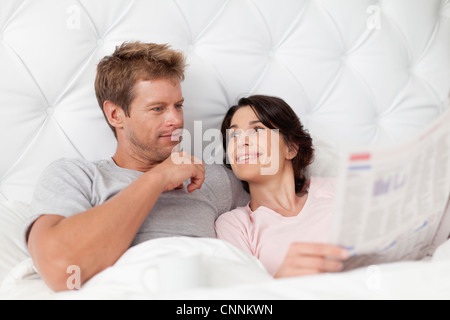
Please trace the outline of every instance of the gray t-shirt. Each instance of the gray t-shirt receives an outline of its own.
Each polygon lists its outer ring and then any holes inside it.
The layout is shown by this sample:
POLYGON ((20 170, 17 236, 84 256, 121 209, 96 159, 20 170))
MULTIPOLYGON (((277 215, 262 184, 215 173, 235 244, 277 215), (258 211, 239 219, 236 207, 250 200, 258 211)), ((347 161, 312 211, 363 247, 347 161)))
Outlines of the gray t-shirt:
MULTIPOLYGON (((250 199, 249 194, 245 192, 240 181, 236 178, 232 172, 221 165, 205 165, 206 173, 205 180, 201 188, 191 194, 187 192, 186 186, 189 182, 184 182, 184 188, 162 193, 140 228, 131 246, 150 239, 175 236, 206 237, 216 238, 214 224, 219 215, 240 206, 246 205, 250 199)), ((67 217, 80 213, 103 203, 125 188, 142 174, 142 172, 118 167, 112 159, 92 162, 82 159, 70 159, 64 158, 54 162, 45 169, 37 185, 30 207, 29 218, 26 229, 42 214, 55 214, 67 217)))

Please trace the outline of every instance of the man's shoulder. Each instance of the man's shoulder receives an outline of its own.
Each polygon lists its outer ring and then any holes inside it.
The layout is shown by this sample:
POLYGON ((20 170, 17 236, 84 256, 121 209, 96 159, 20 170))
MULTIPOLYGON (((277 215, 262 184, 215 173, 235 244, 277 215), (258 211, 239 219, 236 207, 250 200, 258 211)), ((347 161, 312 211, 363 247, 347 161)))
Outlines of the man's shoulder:
POLYGON ((224 174, 226 169, 222 164, 217 164, 213 163, 211 164, 205 164, 205 169, 207 173, 218 174, 224 174))
POLYGON ((81 171, 86 172, 91 172, 97 168, 97 162, 92 162, 82 158, 60 158, 55 160, 48 165, 45 172, 65 172, 72 173, 81 171))
POLYGON ((205 179, 204 184, 210 187, 215 189, 219 189, 226 188, 227 191, 233 190, 235 191, 239 191, 243 190, 241 181, 235 176, 232 170, 227 168, 221 164, 205 164, 205 179))
POLYGON ((222 182, 228 182, 229 184, 229 175, 227 172, 228 168, 227 170, 223 165, 219 164, 205 164, 205 183, 209 184, 210 183, 215 184, 213 183, 222 182))
POLYGON ((227 168, 222 164, 214 164, 210 165, 205 165, 206 174, 204 184, 213 192, 217 199, 221 199, 223 203, 223 207, 220 212, 224 212, 228 211, 232 208, 235 208, 239 206, 245 206, 250 199, 250 195, 244 190, 242 183, 235 175, 232 170, 227 168))
POLYGON ((50 166, 58 166, 62 167, 69 166, 89 166, 93 164, 93 162, 92 162, 80 157, 81 158, 72 158, 65 157, 57 159, 50 163, 50 166))
POLYGON ((97 177, 107 175, 114 171, 108 161, 109 160, 102 160, 92 161, 82 158, 60 158, 50 163, 44 170, 42 174, 42 177, 47 179, 56 178, 76 180, 83 180, 90 181, 97 177))

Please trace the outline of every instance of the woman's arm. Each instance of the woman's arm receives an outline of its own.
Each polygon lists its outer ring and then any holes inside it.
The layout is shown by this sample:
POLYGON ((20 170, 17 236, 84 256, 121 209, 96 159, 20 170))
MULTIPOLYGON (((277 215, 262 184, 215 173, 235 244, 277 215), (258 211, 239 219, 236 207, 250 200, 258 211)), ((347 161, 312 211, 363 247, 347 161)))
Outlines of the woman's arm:
POLYGON ((223 214, 216 220, 215 227, 217 238, 224 240, 232 244, 238 248, 253 255, 254 255, 252 251, 248 237, 248 235, 250 224, 246 223, 247 221, 246 217, 246 213, 241 211, 240 208, 238 208, 231 211, 223 214))

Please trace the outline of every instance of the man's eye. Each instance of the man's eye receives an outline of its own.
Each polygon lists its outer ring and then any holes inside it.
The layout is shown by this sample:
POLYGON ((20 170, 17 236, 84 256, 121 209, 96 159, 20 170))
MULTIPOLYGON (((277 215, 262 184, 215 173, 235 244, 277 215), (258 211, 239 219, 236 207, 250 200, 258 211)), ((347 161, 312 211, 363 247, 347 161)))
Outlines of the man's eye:
POLYGON ((178 109, 182 109, 184 105, 183 104, 179 104, 174 106, 178 109))

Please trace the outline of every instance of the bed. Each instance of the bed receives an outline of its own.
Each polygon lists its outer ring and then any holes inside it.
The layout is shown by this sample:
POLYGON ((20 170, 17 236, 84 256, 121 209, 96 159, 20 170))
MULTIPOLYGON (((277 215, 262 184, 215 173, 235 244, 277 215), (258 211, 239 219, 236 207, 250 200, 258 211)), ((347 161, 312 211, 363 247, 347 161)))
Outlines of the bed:
POLYGON ((257 93, 282 97, 292 106, 314 139, 316 159, 309 169, 310 175, 327 176, 337 173, 336 160, 343 148, 398 143, 415 135, 449 109, 450 77, 450 0, 87 0, 0 0, 0 109, 4 119, 0 131, 0 299, 7 299, 300 299, 450 299, 450 243, 445 239, 436 245, 436 251, 422 261, 405 261, 366 267, 342 273, 276 280, 270 277, 256 259, 217 239, 172 238, 152 240, 132 248, 112 267, 99 274, 80 289, 56 294, 46 287, 34 268, 23 239, 23 228, 34 187, 42 171, 50 162, 62 157, 81 157, 92 161, 110 157, 115 149, 115 140, 97 104, 93 87, 97 62, 124 41, 140 40, 146 42, 166 43, 186 53, 189 66, 182 86, 185 99, 185 128, 192 133, 194 121, 201 121, 203 131, 219 127, 226 110, 241 97, 257 93), (169 259, 175 259, 184 268, 171 270, 171 274, 182 274, 167 288, 158 284, 162 276, 161 267, 169 259))

